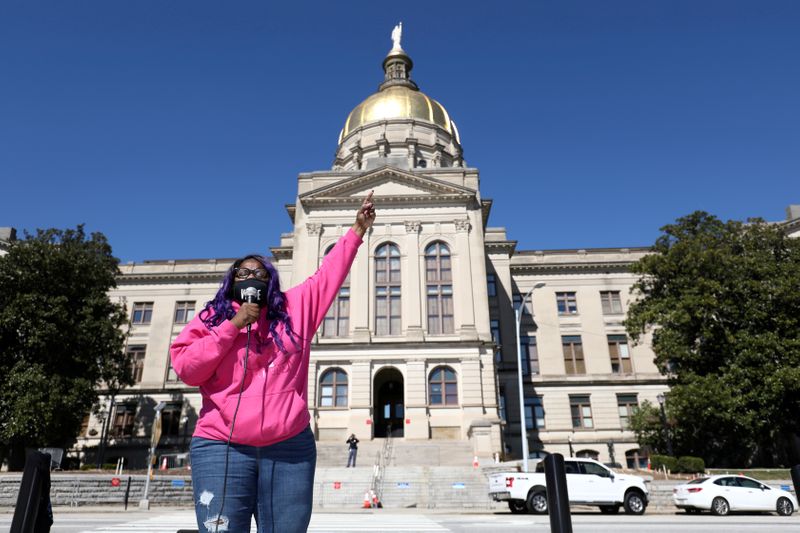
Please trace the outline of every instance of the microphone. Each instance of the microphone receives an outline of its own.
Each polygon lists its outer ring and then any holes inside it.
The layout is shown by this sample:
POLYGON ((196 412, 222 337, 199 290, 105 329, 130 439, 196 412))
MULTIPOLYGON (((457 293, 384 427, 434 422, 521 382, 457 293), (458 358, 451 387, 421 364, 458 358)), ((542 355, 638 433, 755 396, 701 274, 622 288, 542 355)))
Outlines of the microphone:
MULTIPOLYGON (((247 286, 243 291, 244 299, 246 303, 258 303, 258 290, 252 286, 247 286)), ((249 332, 250 334, 252 324, 248 323, 247 325, 248 337, 248 347, 249 345, 249 332)))
POLYGON ((243 295, 246 303, 258 303, 258 290, 252 286, 244 288, 243 295))

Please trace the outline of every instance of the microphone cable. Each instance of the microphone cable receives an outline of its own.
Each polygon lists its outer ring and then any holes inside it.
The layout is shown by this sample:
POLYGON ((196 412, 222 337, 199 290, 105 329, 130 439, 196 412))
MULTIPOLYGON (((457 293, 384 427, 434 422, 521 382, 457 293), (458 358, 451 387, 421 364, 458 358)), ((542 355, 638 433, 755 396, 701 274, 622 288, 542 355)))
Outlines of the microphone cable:
POLYGON ((219 524, 222 519, 222 515, 225 501, 227 485, 228 464, 229 456, 229 449, 236 420, 244 387, 247 369, 247 364, 249 357, 249 353, 251 330, 252 324, 247 324, 247 341, 245 357, 243 363, 244 371, 236 405, 231 425, 230 433, 226 444, 224 473, 223 482, 223 490, 220 509, 215 524, 215 528, 214 532, 218 533, 219 524))

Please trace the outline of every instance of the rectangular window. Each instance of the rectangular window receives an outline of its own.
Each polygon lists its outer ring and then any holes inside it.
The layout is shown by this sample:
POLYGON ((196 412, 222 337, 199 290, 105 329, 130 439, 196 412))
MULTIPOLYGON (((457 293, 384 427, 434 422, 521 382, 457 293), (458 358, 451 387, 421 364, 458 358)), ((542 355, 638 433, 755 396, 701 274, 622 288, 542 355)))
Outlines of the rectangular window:
POLYGON ((167 382, 179 382, 180 380, 171 363, 171 359, 168 359, 168 361, 167 382))
POLYGON ((322 329, 322 335, 325 337, 346 337, 349 333, 349 324, 350 290, 348 286, 343 286, 340 289, 335 300, 329 309, 324 319, 322 329))
POLYGON ((496 346, 495 359, 496 362, 500 362, 502 359, 502 346, 500 330, 500 324, 499 320, 490 320, 490 329, 493 342, 496 346))
POLYGON ((620 291, 600 291, 603 315, 618 314, 622 314, 622 308, 620 295, 620 291))
POLYGON ((401 334, 400 325, 400 319, 401 315, 400 304, 401 289, 400 286, 385 286, 381 287, 376 287, 376 335, 397 335, 401 334))
POLYGON ((618 410, 620 419, 621 429, 629 429, 630 420, 633 413, 638 406, 637 394, 618 394, 617 396, 618 410))
POLYGON ((325 407, 332 407, 334 404, 334 389, 333 385, 329 385, 323 384, 320 391, 320 406, 325 407))
POLYGON ((577 314, 578 310, 577 308, 576 293, 574 292, 556 292, 557 306, 558 312, 560 315, 577 314))
POLYGON ((399 254, 396 256, 376 258, 376 282, 380 284, 391 283, 399 283, 401 274, 400 265, 400 259, 399 254))
POLYGON ((454 321, 453 294, 452 285, 428 285, 427 290, 428 334, 450 334, 454 333, 454 321))
POLYGON ((162 436, 169 437, 176 437, 179 435, 180 421, 183 406, 182 402, 168 402, 161 412, 162 436))
POLYGON ((146 349, 146 345, 132 345, 127 347, 127 354, 131 361, 132 369, 132 374, 134 383, 141 383, 142 379, 146 349))
POLYGON ((133 436, 134 424, 135 416, 137 407, 136 403, 121 403, 116 405, 112 428, 112 436, 117 438, 124 437, 129 437, 133 436))
POLYGON ((581 338, 580 336, 562 336, 562 343, 565 365, 566 374, 586 374, 584 356, 581 338))
POLYGON ((612 373, 617 374, 627 374, 632 373, 632 366, 628 343, 626 335, 608 335, 608 340, 609 352, 611 363, 612 373))
POLYGON ((174 324, 185 324, 191 321, 195 314, 195 301, 178 301, 176 304, 174 319, 174 324))
POLYGON ((489 273, 491 274, 487 274, 487 288, 489 297, 497 297, 497 280, 495 274, 489 273))
POLYGON ((532 429, 541 430, 545 428, 545 415, 541 397, 532 397, 524 399, 525 406, 526 429, 532 429))
POLYGON ((591 429, 594 427, 593 423, 590 399, 590 395, 581 395, 579 396, 570 396, 570 403, 573 428, 591 429))
POLYGON ((524 375, 539 374, 538 348, 537 347, 536 337, 525 336, 521 336, 520 340, 522 351, 521 353, 522 369, 524 375))
POLYGON ((505 390, 501 387, 499 390, 498 403, 499 401, 498 409, 499 407, 499 416, 501 420, 505 422, 507 420, 506 415, 506 403, 505 390))
POLYGON ((133 324, 149 324, 151 323, 153 308, 153 302, 138 302, 133 304, 132 321, 133 324))

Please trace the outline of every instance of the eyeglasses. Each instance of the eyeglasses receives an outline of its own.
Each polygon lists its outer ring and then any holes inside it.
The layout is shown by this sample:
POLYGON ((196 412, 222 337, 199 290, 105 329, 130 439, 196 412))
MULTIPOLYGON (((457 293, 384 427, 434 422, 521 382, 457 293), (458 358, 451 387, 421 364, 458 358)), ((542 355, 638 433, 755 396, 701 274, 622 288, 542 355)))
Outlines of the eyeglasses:
POLYGON ((260 279, 268 279, 268 274, 267 270, 259 268, 252 270, 248 268, 243 267, 235 269, 235 277, 239 279, 246 279, 252 274, 255 278, 260 279))

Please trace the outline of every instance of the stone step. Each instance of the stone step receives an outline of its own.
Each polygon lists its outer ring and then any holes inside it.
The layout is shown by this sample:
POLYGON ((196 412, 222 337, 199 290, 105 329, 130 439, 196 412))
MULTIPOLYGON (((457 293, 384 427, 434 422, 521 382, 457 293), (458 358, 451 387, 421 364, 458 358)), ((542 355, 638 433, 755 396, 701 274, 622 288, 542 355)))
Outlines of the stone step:
MULTIPOLYGON (((392 439, 392 452, 388 466, 471 466, 474 458, 472 443, 468 441, 447 441, 443 440, 407 441, 400 439, 392 439)), ((335 443, 322 441, 317 443, 317 466, 322 467, 346 466, 348 454, 348 446, 344 443, 335 443)), ((385 438, 359 442, 357 465, 371 464, 375 463, 383 448, 385 438)), ((481 463, 489 463, 489 458, 481 458, 481 463)))

